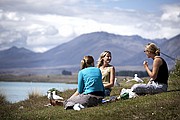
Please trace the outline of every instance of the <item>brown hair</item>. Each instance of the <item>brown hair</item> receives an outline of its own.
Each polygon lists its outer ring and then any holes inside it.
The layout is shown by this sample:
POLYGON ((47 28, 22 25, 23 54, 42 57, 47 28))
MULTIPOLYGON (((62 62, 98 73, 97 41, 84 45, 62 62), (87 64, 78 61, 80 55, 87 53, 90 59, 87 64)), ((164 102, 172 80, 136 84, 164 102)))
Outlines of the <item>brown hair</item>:
POLYGON ((91 56, 83 56, 85 57, 81 60, 80 69, 82 69, 92 66, 94 66, 94 58, 91 56))
POLYGON ((98 60, 97 67, 100 68, 103 64, 103 59, 106 55, 107 54, 109 53, 111 56, 111 52, 109 51, 105 51, 101 53, 99 59, 98 60))
POLYGON ((147 51, 159 56, 160 56, 160 48, 158 48, 156 44, 152 43, 148 43, 145 47, 145 51, 147 51))

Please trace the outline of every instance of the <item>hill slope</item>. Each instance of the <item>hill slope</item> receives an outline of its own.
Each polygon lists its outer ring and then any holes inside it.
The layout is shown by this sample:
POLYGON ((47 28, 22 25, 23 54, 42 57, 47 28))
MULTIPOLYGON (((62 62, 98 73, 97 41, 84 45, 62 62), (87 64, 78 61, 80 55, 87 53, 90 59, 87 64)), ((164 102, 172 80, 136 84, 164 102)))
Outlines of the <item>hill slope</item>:
MULTIPOLYGON (((180 45, 179 43, 180 39, 180 35, 178 35, 169 40, 165 39, 161 40, 156 40, 156 41, 145 39, 141 37, 136 35, 132 36, 123 36, 109 33, 105 32, 96 32, 92 33, 84 34, 66 43, 60 45, 46 52, 42 53, 35 53, 24 48, 18 48, 14 47, 7 50, 1 51, 0 52, 0 68, 23 68, 46 67, 63 67, 73 69, 71 68, 76 68, 76 71, 79 67, 79 64, 81 59, 86 55, 91 55, 97 60, 101 52, 105 51, 103 50, 108 50, 112 52, 112 60, 111 64, 115 65, 116 66, 128 66, 126 65, 135 66, 142 65, 142 61, 146 59, 147 59, 144 53, 143 54, 144 49, 144 45, 150 42, 156 42, 160 47, 162 52, 174 57, 180 56, 180 45)), ((170 64, 175 64, 171 61, 173 60, 168 60, 169 65, 170 64)))
MULTIPOLYGON (((159 44, 157 45, 160 47, 161 55, 166 61, 167 62, 169 66, 171 66, 175 64, 175 59, 180 59, 180 34, 170 39, 166 40, 163 42, 162 42, 159 44)), ((147 59, 146 55, 144 54, 142 53, 144 52, 141 52, 139 53, 128 60, 123 62, 126 62, 126 65, 142 65, 143 60, 146 60, 150 62, 151 64, 152 62, 152 60, 147 59)))

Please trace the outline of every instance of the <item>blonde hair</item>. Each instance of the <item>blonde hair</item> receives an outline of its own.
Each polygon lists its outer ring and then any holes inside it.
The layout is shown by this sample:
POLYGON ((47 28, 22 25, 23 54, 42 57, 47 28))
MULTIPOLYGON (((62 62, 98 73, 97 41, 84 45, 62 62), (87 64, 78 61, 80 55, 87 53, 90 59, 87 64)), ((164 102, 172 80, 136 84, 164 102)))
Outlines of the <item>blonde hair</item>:
POLYGON ((103 64, 103 58, 107 55, 105 54, 110 54, 111 56, 111 52, 109 51, 105 51, 101 53, 100 56, 98 60, 97 67, 100 68, 103 64))
POLYGON ((147 51, 156 55, 160 56, 160 48, 158 48, 156 44, 152 43, 148 43, 145 47, 145 51, 147 51))
POLYGON ((92 66, 94 66, 94 58, 91 56, 83 56, 85 57, 81 60, 80 69, 82 69, 92 66))

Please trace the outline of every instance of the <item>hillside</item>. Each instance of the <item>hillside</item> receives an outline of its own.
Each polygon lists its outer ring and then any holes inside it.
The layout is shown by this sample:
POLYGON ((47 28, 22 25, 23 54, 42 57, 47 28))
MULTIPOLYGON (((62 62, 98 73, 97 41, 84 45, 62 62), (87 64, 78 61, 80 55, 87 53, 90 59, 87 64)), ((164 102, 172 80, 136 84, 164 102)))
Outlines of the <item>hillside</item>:
POLYGON ((51 63, 58 65, 74 65, 78 64, 79 66, 79 61, 81 60, 84 55, 93 55, 95 59, 96 60, 97 60, 101 52, 105 50, 110 50, 112 53, 112 64, 117 65, 121 65, 121 62, 130 58, 141 51, 142 50, 143 52, 143 46, 150 41, 142 38, 138 36, 123 36, 112 34, 111 34, 104 32, 97 32, 95 33, 85 34, 78 37, 67 43, 58 46, 50 50, 43 54, 47 57, 51 56, 53 59, 51 63))
POLYGON ((16 68, 27 67, 36 66, 34 65, 37 63, 33 62, 33 59, 37 57, 38 55, 39 57, 39 53, 35 53, 27 49, 23 48, 18 48, 14 46, 13 47, 7 50, 1 51, 0 52, 0 66, 1 70, 3 68, 16 68))
MULTIPOLYGON (((170 39, 166 40, 163 43, 162 41, 157 45, 160 47, 161 55, 166 61, 168 63, 169 67, 170 67, 175 64, 175 59, 180 59, 180 34, 170 39)), ((143 60, 147 60, 148 62, 152 63, 152 60, 151 59, 147 59, 146 55, 144 54, 142 53, 144 52, 142 52, 138 53, 138 54, 134 56, 130 59, 127 61, 123 61, 126 62, 126 65, 130 65, 130 66, 135 64, 138 65, 142 65, 143 60), (134 61, 131 61, 132 60, 134 61)))
MULTIPOLYGON (((83 56, 88 55, 93 55, 96 61, 102 51, 106 50, 110 50, 112 53, 112 60, 111 64, 117 66, 141 66, 143 60, 147 59, 144 53, 144 45, 150 42, 156 42, 160 47, 162 52, 166 54, 176 58, 176 57, 180 56, 180 44, 178 44, 180 39, 180 34, 170 39, 163 39, 153 40, 145 39, 141 37, 136 35, 132 36, 125 36, 113 34, 105 32, 95 32, 91 33, 80 35, 82 36, 77 37, 70 41, 57 46, 43 53, 35 53, 29 50, 22 48, 13 47, 7 50, 0 51, 0 69, 9 68, 47 68, 52 67, 63 69, 69 69, 76 72, 79 68, 79 63, 83 56)), ((173 65, 175 62, 166 58, 169 65, 173 65)))
MULTIPOLYGON (((0 95, 0 119, 3 120, 58 120, 73 120, 111 120, 109 119, 118 120, 136 120, 134 119, 143 120, 180 120, 180 110, 179 112, 180 104, 180 85, 179 76, 175 76, 174 72, 179 74, 179 70, 177 66, 177 69, 172 73, 170 75, 168 90, 168 92, 161 93, 153 95, 139 96, 135 98, 123 100, 124 99, 117 100, 116 102, 112 102, 98 105, 98 106, 86 108, 79 111, 71 110, 66 110, 61 106, 49 106, 51 107, 43 106, 49 103, 47 96, 43 96, 37 91, 29 93, 29 99, 22 101, 13 104, 6 101, 5 96, 0 95)), ((118 81, 120 80, 120 87, 113 87, 111 94, 111 96, 119 96, 122 88, 130 88, 136 82, 131 82, 121 81, 119 78, 118 81)), ((64 92, 58 92, 58 95, 62 96, 66 100, 73 94, 75 90, 68 90, 64 92)))

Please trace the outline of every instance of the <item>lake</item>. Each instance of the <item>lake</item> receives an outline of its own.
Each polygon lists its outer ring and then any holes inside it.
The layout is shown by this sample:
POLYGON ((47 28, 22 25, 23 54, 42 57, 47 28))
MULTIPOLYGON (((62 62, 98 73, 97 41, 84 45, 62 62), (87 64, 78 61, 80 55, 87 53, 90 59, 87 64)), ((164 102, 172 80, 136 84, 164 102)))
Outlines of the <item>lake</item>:
POLYGON ((55 88, 60 91, 64 91, 68 89, 73 89, 77 88, 77 84, 73 84, 59 83, 52 83, 36 82, 0 82, 0 93, 6 96, 6 98, 9 102, 13 103, 18 102, 24 100, 28 98, 28 94, 31 93, 33 92, 31 91, 36 91, 41 94, 43 95, 47 95, 47 91, 52 88, 55 88))

